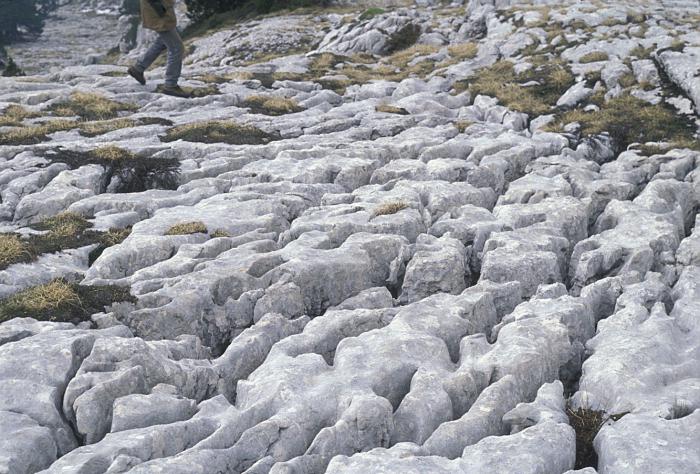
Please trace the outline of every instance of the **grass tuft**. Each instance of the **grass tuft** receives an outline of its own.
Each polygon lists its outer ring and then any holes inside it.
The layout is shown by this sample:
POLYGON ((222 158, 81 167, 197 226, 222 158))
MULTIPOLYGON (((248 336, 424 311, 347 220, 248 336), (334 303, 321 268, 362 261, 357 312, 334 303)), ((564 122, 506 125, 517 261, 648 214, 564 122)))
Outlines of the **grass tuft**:
POLYGON ((388 104, 380 104, 375 107, 376 112, 385 113, 404 115, 409 115, 409 112, 405 109, 401 107, 395 106, 388 104))
POLYGON ((541 115, 550 111, 560 97, 574 82, 574 77, 566 66, 556 61, 544 61, 540 64, 521 74, 515 74, 513 64, 509 61, 501 60, 489 67, 481 69, 475 78, 456 84, 456 90, 468 88, 473 95, 481 94, 499 98, 500 103, 512 109, 524 112, 530 115, 541 115), (521 84, 533 82, 537 84, 525 87, 521 84))
POLYGON ((61 279, 56 279, 46 284, 26 289, 0 302, 0 323, 16 317, 31 317, 41 321, 79 322, 88 320, 92 314, 103 311, 106 306, 122 301, 135 302, 135 298, 130 294, 128 288, 124 288, 112 286, 83 286, 73 283, 69 283, 61 279))
POLYGON ((207 233, 208 231, 204 223, 197 221, 181 223, 172 226, 166 231, 165 235, 186 235, 198 233, 207 233))
POLYGON ((245 107, 250 108, 252 113, 258 113, 272 116, 276 116, 300 112, 304 110, 295 100, 283 97, 268 95, 252 95, 245 99, 243 104, 245 107))
POLYGON ((106 120, 116 118, 121 111, 134 111, 138 110, 138 106, 134 104, 130 104, 114 101, 96 93, 74 92, 67 101, 60 103, 54 104, 48 109, 56 115, 61 116, 77 116, 84 120, 106 120))
POLYGON ((374 216, 389 215, 394 214, 400 211, 409 207, 407 203, 400 201, 396 201, 394 202, 388 202, 382 204, 374 210, 374 216))
POLYGON ((473 42, 467 42, 463 43, 459 43, 448 46, 448 53, 453 57, 461 60, 474 58, 478 52, 478 45, 473 42))
POLYGON ((13 234, 0 234, 0 269, 6 268, 11 265, 17 263, 25 263, 32 260, 32 255, 26 242, 21 239, 20 236, 13 234))
POLYGON ((609 59, 609 55, 602 51, 594 51, 588 53, 584 55, 579 59, 579 63, 585 64, 594 62, 605 61, 609 59))
POLYGON ((23 107, 16 104, 12 104, 5 109, 0 117, 0 127, 5 126, 21 126, 24 119, 34 117, 37 115, 29 112, 23 107))
POLYGON ((211 238, 215 238, 230 237, 231 235, 229 232, 224 229, 218 229, 213 232, 210 235, 211 238))
POLYGON ((59 119, 61 120, 53 120, 45 122, 39 125, 26 127, 16 127, 4 132, 0 133, 0 145, 32 145, 47 140, 49 134, 61 131, 69 130, 78 127, 80 123, 70 120, 59 119))
POLYGON ((624 94, 599 104, 600 110, 593 112, 584 112, 579 109, 566 112, 549 128, 553 131, 561 131, 566 123, 578 122, 581 126, 581 131, 584 136, 594 136, 607 132, 612 139, 617 151, 623 151, 631 144, 635 142, 655 142, 664 141, 691 144, 696 141, 693 136, 694 129, 691 122, 676 115, 671 108, 663 104, 652 105, 629 94, 624 94))
POLYGON ((280 138, 276 135, 270 134, 250 125, 244 125, 231 121, 207 121, 205 122, 198 122, 177 126, 172 128, 167 131, 165 136, 160 137, 161 141, 166 142, 181 140, 193 142, 212 143, 225 143, 237 145, 250 144, 264 144, 280 138))

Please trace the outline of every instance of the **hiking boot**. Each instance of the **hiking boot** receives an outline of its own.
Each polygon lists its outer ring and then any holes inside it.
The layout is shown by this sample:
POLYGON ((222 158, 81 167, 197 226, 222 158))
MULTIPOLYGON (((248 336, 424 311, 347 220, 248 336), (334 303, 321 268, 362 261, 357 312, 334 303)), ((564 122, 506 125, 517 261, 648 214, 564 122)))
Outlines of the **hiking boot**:
POLYGON ((130 76, 132 77, 142 85, 146 85, 146 80, 143 72, 138 70, 135 66, 130 66, 127 71, 130 76))
POLYGON ((191 98, 191 93, 187 91, 182 89, 179 85, 172 86, 166 85, 162 85, 157 88, 156 91, 166 95, 183 98, 191 98))

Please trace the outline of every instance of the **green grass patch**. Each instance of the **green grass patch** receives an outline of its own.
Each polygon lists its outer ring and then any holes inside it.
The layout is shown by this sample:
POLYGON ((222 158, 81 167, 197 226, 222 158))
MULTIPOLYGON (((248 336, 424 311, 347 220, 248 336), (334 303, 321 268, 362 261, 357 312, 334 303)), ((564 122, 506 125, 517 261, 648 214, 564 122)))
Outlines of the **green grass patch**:
POLYGON ((359 15, 359 20, 363 21, 371 19, 375 17, 383 14, 387 12, 384 9, 376 7, 372 7, 367 9, 359 15))

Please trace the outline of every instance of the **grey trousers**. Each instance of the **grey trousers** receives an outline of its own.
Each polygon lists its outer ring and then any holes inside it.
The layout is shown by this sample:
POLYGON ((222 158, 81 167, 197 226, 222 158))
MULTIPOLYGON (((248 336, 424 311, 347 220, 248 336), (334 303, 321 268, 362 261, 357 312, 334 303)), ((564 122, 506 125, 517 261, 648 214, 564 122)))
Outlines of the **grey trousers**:
POLYGON ((146 70, 166 48, 168 52, 165 79, 165 86, 173 86, 177 85, 181 73, 184 50, 184 45, 176 29, 163 32, 158 32, 158 37, 155 42, 151 45, 142 58, 136 63, 136 67, 142 72, 146 70))

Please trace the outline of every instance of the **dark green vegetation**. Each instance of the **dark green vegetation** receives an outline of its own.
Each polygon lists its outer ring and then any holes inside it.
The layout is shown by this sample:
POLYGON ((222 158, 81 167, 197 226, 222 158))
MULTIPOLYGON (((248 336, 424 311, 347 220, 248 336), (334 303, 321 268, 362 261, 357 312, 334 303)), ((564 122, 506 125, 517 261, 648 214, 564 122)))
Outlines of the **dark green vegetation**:
POLYGON ((0 45, 7 45, 14 41, 26 39, 33 37, 41 33, 45 20, 49 13, 55 9, 58 5, 58 0, 0 0, 0 45))
POLYGON ((118 184, 115 192, 139 192, 151 189, 176 189, 178 185, 179 171, 179 162, 176 158, 148 157, 137 155, 127 150, 114 146, 108 146, 84 152, 57 148, 49 151, 43 156, 54 162, 66 163, 73 169, 89 164, 100 164, 106 169, 103 178, 104 187, 116 178, 118 184))
POLYGON ((205 122, 198 122, 177 126, 172 128, 167 131, 165 136, 160 137, 161 141, 165 142, 169 142, 181 139, 185 141, 207 143, 224 143, 237 145, 250 144, 264 144, 281 138, 279 136, 265 132, 251 125, 244 125, 229 121, 207 121, 205 122))
POLYGON ((625 412, 617 414, 608 415, 603 411, 580 407, 579 408, 567 407, 567 413, 571 427, 575 430, 576 436, 576 460, 575 469, 582 469, 588 467, 592 467, 597 468, 598 461, 598 457, 593 445, 594 439, 603 425, 609 421, 617 421, 630 412, 625 412))
POLYGON ((0 323, 16 317, 30 317, 41 321, 76 322, 87 321, 92 314, 104 311, 105 307, 117 302, 128 302, 135 303, 136 299, 131 295, 128 288, 113 286, 84 286, 58 279, 46 284, 26 289, 0 302, 0 323))
POLYGON ((53 253, 68 249, 78 248, 98 243, 98 247, 90 254, 90 263, 96 259, 104 249, 122 242, 130 234, 130 229, 111 229, 105 232, 91 230, 92 224, 80 215, 70 212, 65 212, 44 220, 32 226, 36 230, 46 231, 39 234, 33 234, 25 238, 13 233, 0 234, 0 271, 15 263, 26 263, 36 260, 41 254, 53 253))
POLYGON ((581 126, 581 134, 585 137, 591 137, 607 132, 611 138, 617 152, 623 151, 631 144, 637 142, 667 142, 676 148, 687 147, 697 149, 700 145, 693 136, 694 128, 691 121, 681 116, 677 115, 671 107, 663 103, 654 105, 626 93, 612 99, 598 102, 600 110, 591 112, 586 112, 580 109, 571 110, 562 114, 557 123, 550 129, 559 131, 567 123, 578 122, 581 126))

